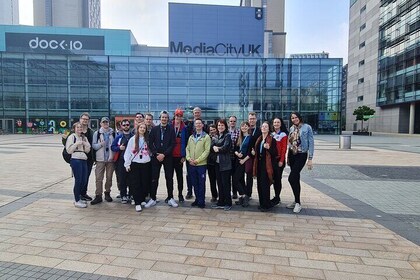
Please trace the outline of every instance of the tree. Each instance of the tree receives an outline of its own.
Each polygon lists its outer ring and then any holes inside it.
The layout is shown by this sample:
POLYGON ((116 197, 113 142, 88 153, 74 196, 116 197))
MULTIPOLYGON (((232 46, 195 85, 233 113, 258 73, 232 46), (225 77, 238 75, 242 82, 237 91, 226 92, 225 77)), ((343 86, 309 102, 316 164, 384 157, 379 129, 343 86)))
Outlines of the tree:
POLYGON ((376 111, 368 106, 362 105, 364 106, 359 106, 358 108, 354 110, 353 115, 357 116, 356 117, 356 121, 359 121, 359 119, 362 123, 362 127, 361 131, 364 131, 363 124, 364 126, 364 121, 368 121, 371 117, 372 118, 376 111))

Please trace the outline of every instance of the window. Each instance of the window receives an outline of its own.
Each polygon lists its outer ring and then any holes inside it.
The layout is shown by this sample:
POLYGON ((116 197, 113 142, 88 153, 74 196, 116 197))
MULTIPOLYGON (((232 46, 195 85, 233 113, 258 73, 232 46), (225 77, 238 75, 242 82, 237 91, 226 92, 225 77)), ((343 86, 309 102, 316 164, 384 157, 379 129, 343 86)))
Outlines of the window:
POLYGON ((360 10, 360 14, 362 14, 366 9, 366 5, 364 5, 360 10))
POLYGON ((363 96, 358 96, 357 99, 358 103, 359 102, 363 101, 363 96))
POLYGON ((364 46, 365 48, 365 41, 363 41, 363 42, 359 44, 359 49, 363 48, 364 46))
POLYGON ((358 78, 358 84, 360 84, 364 83, 364 78, 360 78, 359 80, 358 78))
POLYGON ((366 28, 366 24, 365 23, 360 26, 360 31, 361 31, 366 28))
POLYGON ((359 67, 364 65, 365 64, 365 60, 361 60, 360 62, 359 60, 359 67))

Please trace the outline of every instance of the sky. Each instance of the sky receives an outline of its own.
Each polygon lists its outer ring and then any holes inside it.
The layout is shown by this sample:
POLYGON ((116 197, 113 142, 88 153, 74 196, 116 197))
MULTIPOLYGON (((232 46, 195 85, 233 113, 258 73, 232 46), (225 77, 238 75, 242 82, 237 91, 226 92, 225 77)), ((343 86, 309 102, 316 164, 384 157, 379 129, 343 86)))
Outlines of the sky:
MULTIPOLYGON (((344 64, 347 63, 348 49, 349 9, 349 0, 286 0, 285 20, 286 44, 286 55, 298 53, 316 53, 324 51, 329 53, 331 57, 343 58, 344 64)), ((154 46, 168 46, 168 2, 230 5, 238 6, 241 0, 180 0, 101 0, 101 27, 113 29, 130 29, 139 43, 154 46)), ((33 25, 32 0, 19 0, 20 24, 33 25)))

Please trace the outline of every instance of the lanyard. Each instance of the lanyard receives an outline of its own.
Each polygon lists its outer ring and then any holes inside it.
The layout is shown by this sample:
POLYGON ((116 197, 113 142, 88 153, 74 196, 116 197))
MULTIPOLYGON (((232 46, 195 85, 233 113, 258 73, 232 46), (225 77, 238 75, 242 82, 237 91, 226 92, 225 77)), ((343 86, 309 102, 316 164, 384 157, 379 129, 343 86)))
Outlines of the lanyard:
POLYGON ((252 136, 254 136, 256 131, 256 127, 257 128, 256 126, 253 131, 252 136))
POLYGON ((161 148, 163 145, 164 134, 166 130, 166 126, 164 127, 161 126, 161 148))
POLYGON ((248 134, 246 137, 245 135, 245 137, 241 144, 240 151, 241 153, 243 148, 243 147, 245 143, 249 136, 248 134))
POLYGON ((262 153, 263 152, 263 148, 265 141, 266 140, 262 140, 260 144, 260 157, 262 153))
POLYGON ((178 134, 180 127, 175 127, 175 134, 177 138, 178 136, 178 134))

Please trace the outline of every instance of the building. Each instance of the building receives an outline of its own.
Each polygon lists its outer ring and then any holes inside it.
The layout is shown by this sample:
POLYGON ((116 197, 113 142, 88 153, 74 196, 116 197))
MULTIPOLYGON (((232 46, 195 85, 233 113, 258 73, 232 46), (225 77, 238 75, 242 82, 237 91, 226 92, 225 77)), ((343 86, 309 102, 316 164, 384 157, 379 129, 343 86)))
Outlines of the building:
POLYGON ((347 86, 348 66, 348 64, 347 64, 343 66, 342 71, 342 85, 341 104, 341 109, 340 111, 342 112, 341 125, 342 130, 346 130, 346 116, 344 112, 346 112, 347 86))
POLYGON ((19 24, 19 1, 17 0, 3 0, 1 1, 0 2, 0 24, 17 25, 19 24))
POLYGON ((375 109, 376 113, 368 122, 368 131, 395 133, 420 133, 420 112, 420 106, 419 80, 420 26, 418 18, 420 17, 419 1, 403 0, 351 0, 350 7, 349 52, 348 63, 346 129, 356 131, 362 129, 356 121, 353 112, 357 107, 365 105, 375 109))
MULTIPOLYGON (((194 42, 196 34, 190 32, 191 38, 184 38, 183 31, 191 20, 179 21, 169 35, 179 52, 172 51, 170 47, 149 47, 138 44, 130 31, 84 28, 13 26, 0 26, 0 129, 13 132, 32 133, 58 132, 69 128, 82 112, 89 111, 92 116, 92 127, 96 128, 101 117, 109 115, 112 119, 122 116, 133 115, 137 112, 150 112, 157 118, 162 109, 173 113, 177 107, 185 109, 185 118, 192 118, 192 110, 196 105, 202 108, 204 121, 211 123, 221 117, 236 115, 239 121, 247 119, 249 112, 255 111, 261 120, 270 120, 274 117, 282 117, 288 122, 291 111, 301 111, 307 123, 312 125, 316 133, 338 134, 340 130, 340 114, 342 59, 316 58, 275 58, 262 56, 256 51, 263 42, 264 28, 259 20, 254 21, 259 8, 222 6, 212 7, 205 5, 207 12, 198 16, 204 21, 211 20, 216 9, 218 14, 244 18, 248 15, 255 31, 248 35, 241 32, 242 25, 233 27, 235 32, 220 30, 214 25, 212 29, 196 22, 197 33, 202 33, 201 28, 218 36, 205 36, 194 42), (250 52, 240 52, 241 48, 251 48, 250 52), (215 38, 222 41, 213 47, 215 38), (178 42, 184 42, 181 48, 178 42)), ((170 13, 180 13, 181 18, 185 11, 170 8, 170 13)), ((187 9, 197 9, 196 5, 182 4, 187 9)), ((178 18, 172 14, 171 19, 178 18)))
POLYGON ((100 15, 100 0, 70 0, 72 1, 64 0, 33 0, 34 18, 34 25, 37 26, 73 27, 100 28, 101 24, 100 15))
POLYGON ((264 36, 264 51, 265 57, 278 57, 280 58, 285 57, 286 49, 286 34, 284 26, 285 26, 285 0, 240 0, 240 6, 257 7, 263 8, 263 13, 265 14, 264 23, 264 29, 265 27, 264 36))
POLYGON ((290 54, 289 58, 329 58, 329 53, 323 52, 321 53, 306 53, 294 54, 290 54))

